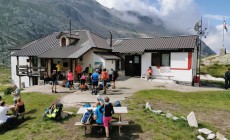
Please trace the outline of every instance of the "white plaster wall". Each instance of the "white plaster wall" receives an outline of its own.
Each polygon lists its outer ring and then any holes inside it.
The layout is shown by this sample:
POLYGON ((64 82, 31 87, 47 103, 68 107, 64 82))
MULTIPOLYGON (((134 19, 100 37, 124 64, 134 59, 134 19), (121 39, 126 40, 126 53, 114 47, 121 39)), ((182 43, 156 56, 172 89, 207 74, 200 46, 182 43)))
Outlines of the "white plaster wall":
MULTIPOLYGON (((12 83, 16 84, 19 88, 19 76, 16 75, 16 69, 17 61, 17 57, 13 56, 11 56, 11 71, 12 83)), ((27 65, 27 59, 30 59, 27 57, 19 57, 19 65, 27 65)), ((21 82, 25 82, 25 87, 28 87, 29 85, 29 77, 26 76, 22 76, 21 78, 21 82)))
POLYGON ((188 68, 188 52, 172 52, 171 55, 171 60, 170 62, 171 68, 188 68))
POLYGON ((145 53, 140 57, 142 57, 141 60, 141 66, 142 64, 141 69, 141 73, 142 75, 147 73, 147 69, 148 69, 150 65, 151 67, 151 53, 145 53))
POLYGON ((115 69, 115 60, 105 60, 105 68, 108 70, 112 69, 111 68, 115 69))
MULTIPOLYGON (((187 69, 188 67, 188 52, 172 52, 171 55, 171 59, 170 64, 171 62, 171 68, 179 68, 184 69, 182 68, 187 69)), ((192 69, 188 70, 171 70, 172 75, 174 75, 174 80, 181 81, 193 82, 192 81, 193 78, 192 73, 192 69)))
POLYGON ((171 54, 171 58, 170 62, 171 66, 169 67, 163 67, 157 68, 156 66, 151 66, 151 58, 151 53, 145 53, 142 55, 142 59, 141 74, 147 74, 147 70, 150 65, 152 68, 153 70, 153 75, 160 75, 171 76, 175 76, 172 78, 171 79, 179 81, 183 81, 192 82, 193 76, 193 70, 172 70, 169 68, 187 68, 188 66, 188 52, 172 52, 171 54))
POLYGON ((101 57, 98 55, 94 54, 93 57, 93 62, 92 60, 94 69, 95 67, 95 62, 102 62, 102 68, 106 67, 105 66, 105 59, 101 57))
POLYGON ((84 71, 85 69, 85 68, 89 66, 90 63, 94 69, 94 63, 93 62, 95 53, 94 55, 93 50, 92 48, 91 50, 87 52, 87 53, 83 55, 83 61, 80 61, 81 64, 82 62, 82 67, 84 71))

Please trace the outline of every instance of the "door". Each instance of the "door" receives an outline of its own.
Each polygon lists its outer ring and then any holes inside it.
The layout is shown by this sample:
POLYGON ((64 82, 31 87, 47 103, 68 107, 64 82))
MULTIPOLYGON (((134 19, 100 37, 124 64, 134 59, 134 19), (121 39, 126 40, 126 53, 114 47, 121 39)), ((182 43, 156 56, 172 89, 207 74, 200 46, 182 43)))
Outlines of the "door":
POLYGON ((128 76, 141 76, 141 55, 126 55, 125 58, 125 75, 128 76))

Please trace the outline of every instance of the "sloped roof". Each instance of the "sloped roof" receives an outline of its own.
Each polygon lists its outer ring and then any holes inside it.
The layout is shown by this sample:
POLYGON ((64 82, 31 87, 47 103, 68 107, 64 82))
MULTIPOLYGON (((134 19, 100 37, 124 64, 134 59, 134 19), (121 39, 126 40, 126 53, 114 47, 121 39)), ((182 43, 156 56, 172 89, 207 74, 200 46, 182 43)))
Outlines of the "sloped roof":
POLYGON ((36 42, 29 45, 31 46, 26 47, 21 50, 11 55, 16 56, 36 56, 42 58, 77 58, 79 57, 88 51, 92 48, 98 48, 111 50, 111 48, 105 39, 91 32, 84 30, 74 30, 76 31, 72 31, 72 32, 78 39, 70 45, 65 47, 60 46, 59 40, 60 34, 65 34, 69 35, 67 31, 59 33, 54 33, 41 39, 34 41, 36 42))
POLYGON ((114 42, 113 47, 113 52, 126 53, 142 53, 145 51, 164 50, 171 50, 190 49, 194 49, 197 45, 197 38, 199 38, 195 35, 190 35, 192 36, 181 36, 165 37, 147 38, 128 39, 119 39, 114 42))
POLYGON ((97 55, 100 56, 106 60, 120 60, 121 58, 111 53, 105 52, 93 52, 97 55))

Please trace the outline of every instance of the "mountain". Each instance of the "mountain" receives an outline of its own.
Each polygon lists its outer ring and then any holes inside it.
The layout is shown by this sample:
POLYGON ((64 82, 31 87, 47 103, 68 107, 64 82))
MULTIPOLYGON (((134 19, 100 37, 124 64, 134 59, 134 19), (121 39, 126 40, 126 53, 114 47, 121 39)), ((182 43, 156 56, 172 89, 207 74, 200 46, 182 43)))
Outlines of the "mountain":
POLYGON ((164 28, 164 24, 162 20, 156 17, 154 18, 142 15, 143 14, 133 11, 121 12, 114 9, 109 9, 102 6, 94 0, 0 0, 0 50, 0 55, 5 57, 1 59, 8 60, 6 57, 10 54, 4 51, 11 48, 42 37, 57 31, 69 30, 70 27, 69 22, 70 18, 72 22, 72 29, 83 29, 92 31, 105 37, 109 37, 109 32, 112 31, 114 38, 146 37, 155 36, 167 36, 183 34, 170 31, 164 28))

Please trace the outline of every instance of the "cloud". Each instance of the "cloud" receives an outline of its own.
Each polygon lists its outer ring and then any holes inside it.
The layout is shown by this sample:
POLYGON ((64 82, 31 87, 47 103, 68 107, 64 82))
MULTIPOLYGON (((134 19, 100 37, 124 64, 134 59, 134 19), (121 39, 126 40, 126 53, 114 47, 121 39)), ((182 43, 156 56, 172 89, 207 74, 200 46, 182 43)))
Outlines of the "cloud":
MULTIPOLYGON (((188 28, 192 29, 197 21, 201 18, 202 15, 201 10, 195 0, 95 0, 102 5, 109 8, 113 8, 120 11, 136 11, 144 15, 151 16, 152 18, 156 17, 162 19, 165 28, 172 31, 183 32, 188 34, 192 32, 188 28)), ((220 25, 210 25, 209 33, 206 39, 202 39, 208 46, 216 52, 218 52, 221 47, 222 41, 223 32, 220 28, 224 26, 219 24, 220 25)), ((217 20, 218 21, 223 20, 224 16, 220 15, 205 14, 203 17, 204 21, 203 23, 204 27, 208 27, 208 19, 213 21, 212 23, 218 24, 217 20)), ((132 22, 138 23, 136 18, 132 19, 132 17, 128 17, 124 14, 125 15, 120 17, 124 20, 130 18, 132 22)), ((230 50, 230 40, 225 39, 225 45, 227 48, 227 50, 230 50)), ((229 32, 227 32, 224 38, 229 38, 230 36, 229 32)), ((225 16, 226 20, 229 16, 225 16)))

